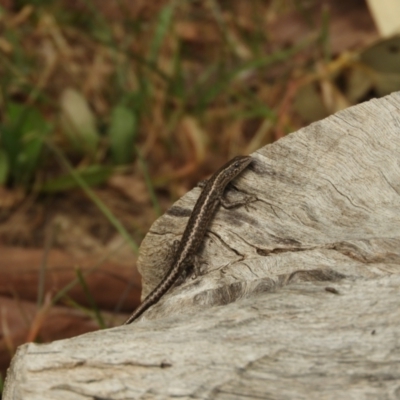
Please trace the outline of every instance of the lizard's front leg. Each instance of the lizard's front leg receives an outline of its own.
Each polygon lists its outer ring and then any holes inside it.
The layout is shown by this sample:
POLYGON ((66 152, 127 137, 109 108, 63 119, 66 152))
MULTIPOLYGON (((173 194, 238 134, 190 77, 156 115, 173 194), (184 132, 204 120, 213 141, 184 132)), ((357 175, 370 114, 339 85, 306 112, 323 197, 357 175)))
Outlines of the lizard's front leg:
POLYGON ((248 207, 250 203, 254 202, 258 200, 256 196, 248 195, 240 199, 233 201, 223 197, 223 195, 219 200, 220 204, 226 209, 230 209, 235 208, 242 206, 246 207, 246 211, 249 211, 248 207))

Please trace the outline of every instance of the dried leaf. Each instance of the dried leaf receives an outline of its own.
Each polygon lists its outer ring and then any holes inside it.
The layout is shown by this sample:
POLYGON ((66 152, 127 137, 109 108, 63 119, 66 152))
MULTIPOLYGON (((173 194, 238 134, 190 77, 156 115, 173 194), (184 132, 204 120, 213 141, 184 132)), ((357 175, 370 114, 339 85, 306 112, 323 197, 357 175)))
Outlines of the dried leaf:
POLYGON ((76 150, 83 154, 93 157, 97 149, 99 140, 99 134, 97 130, 95 118, 85 98, 77 91, 71 88, 67 88, 62 93, 60 102, 61 110, 61 121, 63 129, 65 133, 76 150))

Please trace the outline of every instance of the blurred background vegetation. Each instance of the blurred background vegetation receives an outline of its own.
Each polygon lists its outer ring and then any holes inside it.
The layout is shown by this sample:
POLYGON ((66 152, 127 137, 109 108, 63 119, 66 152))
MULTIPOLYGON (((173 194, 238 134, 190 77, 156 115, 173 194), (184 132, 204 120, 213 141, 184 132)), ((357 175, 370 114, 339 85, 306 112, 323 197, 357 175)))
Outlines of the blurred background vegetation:
POLYGON ((383 39, 375 27, 374 16, 364 1, 244 0, 165 1, 91 0, 0 0, 0 303, 2 307, 0 331, 0 370, 4 371, 17 346, 26 341, 47 341, 121 323, 139 301, 140 280, 135 268, 138 246, 154 220, 176 200, 227 160, 238 154, 248 154, 308 124, 356 103, 400 89, 400 43, 397 37, 383 39))

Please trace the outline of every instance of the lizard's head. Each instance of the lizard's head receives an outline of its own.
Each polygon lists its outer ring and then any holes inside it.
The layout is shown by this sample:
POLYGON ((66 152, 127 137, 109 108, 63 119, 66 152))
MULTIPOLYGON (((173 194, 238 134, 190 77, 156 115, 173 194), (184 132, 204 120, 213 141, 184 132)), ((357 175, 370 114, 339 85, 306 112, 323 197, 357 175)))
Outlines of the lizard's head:
POLYGON ((238 175, 251 163, 253 159, 249 156, 237 156, 230 161, 226 164, 220 169, 218 174, 220 178, 220 182, 223 186, 227 184, 238 175))

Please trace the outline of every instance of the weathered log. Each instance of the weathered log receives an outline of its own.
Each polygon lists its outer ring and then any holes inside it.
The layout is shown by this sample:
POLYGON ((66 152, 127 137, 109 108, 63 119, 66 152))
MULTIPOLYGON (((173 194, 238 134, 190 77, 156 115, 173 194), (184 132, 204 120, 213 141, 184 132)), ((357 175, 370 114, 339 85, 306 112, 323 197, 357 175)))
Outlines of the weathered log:
MULTIPOLYGON (((210 228, 199 256, 203 274, 174 288, 139 320, 129 325, 42 345, 30 344, 21 346, 13 360, 6 382, 4 399, 83 399, 92 398, 125 399, 205 398, 220 399, 256 398, 287 399, 329 399, 400 398, 400 92, 383 98, 352 107, 311 125, 253 154, 254 162, 235 182, 229 194, 239 191, 257 196, 258 200, 251 209, 219 210, 210 228)), ((164 257, 173 240, 181 234, 200 189, 194 189, 175 204, 168 213, 154 223, 141 248, 140 264, 144 279, 144 296, 165 273, 164 257)))

